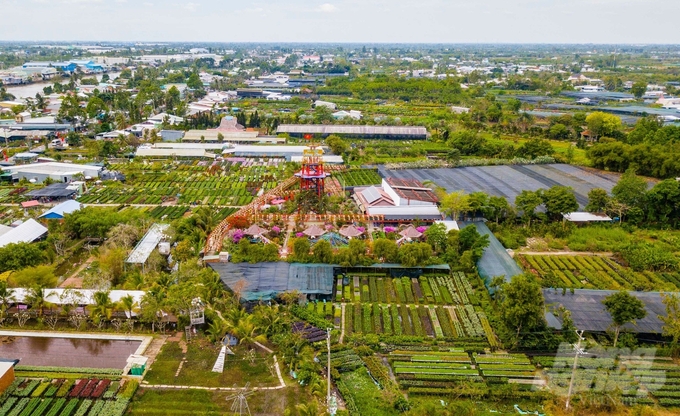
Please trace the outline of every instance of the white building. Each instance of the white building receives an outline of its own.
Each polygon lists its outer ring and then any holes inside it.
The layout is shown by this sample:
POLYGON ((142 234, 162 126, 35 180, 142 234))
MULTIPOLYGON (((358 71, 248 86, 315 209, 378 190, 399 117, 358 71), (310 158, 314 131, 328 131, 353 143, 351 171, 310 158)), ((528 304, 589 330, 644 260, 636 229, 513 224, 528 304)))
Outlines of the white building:
POLYGON ((443 216, 437 207, 438 199, 432 190, 422 185, 419 181, 394 178, 382 179, 381 185, 364 188, 355 188, 354 198, 364 213, 370 215, 383 216, 385 222, 392 222, 411 221, 416 219, 424 221, 435 221, 442 220, 443 216))
POLYGON ((53 162, 37 163, 15 166, 3 167, 2 170, 12 173, 13 179, 22 179, 33 180, 37 183, 42 183, 48 178, 58 182, 68 183, 73 181, 75 176, 81 174, 85 177, 97 178, 104 167, 96 166, 67 163, 53 162))

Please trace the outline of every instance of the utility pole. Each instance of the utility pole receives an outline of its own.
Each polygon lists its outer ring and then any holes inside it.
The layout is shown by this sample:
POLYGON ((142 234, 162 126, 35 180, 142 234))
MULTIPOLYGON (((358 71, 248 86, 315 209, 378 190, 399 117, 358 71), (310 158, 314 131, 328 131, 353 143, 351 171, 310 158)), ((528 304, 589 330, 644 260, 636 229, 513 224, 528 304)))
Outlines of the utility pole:
POLYGON ((573 365, 572 369, 572 373, 568 390, 566 404, 565 409, 569 409, 571 395, 572 393, 574 379, 577 366, 577 362, 578 356, 582 353, 580 348, 581 342, 584 338, 582 336, 584 332, 582 329, 580 332, 576 329, 576 333, 579 339, 577 344, 575 348, 575 353, 573 365))

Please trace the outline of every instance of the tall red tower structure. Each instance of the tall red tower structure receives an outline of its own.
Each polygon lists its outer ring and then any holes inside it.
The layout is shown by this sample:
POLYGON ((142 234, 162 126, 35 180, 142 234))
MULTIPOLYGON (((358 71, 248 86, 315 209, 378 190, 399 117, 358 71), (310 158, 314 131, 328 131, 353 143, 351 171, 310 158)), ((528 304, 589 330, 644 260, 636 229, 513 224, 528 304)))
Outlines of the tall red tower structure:
MULTIPOLYGON (((324 189, 325 178, 331 175, 324 171, 323 156, 323 150, 317 144, 310 142, 308 146, 303 152, 302 168, 300 172, 296 173, 296 176, 300 178, 300 191, 312 191, 320 198, 324 193, 324 189)), ((305 136, 306 139, 310 140, 311 136, 305 136)))

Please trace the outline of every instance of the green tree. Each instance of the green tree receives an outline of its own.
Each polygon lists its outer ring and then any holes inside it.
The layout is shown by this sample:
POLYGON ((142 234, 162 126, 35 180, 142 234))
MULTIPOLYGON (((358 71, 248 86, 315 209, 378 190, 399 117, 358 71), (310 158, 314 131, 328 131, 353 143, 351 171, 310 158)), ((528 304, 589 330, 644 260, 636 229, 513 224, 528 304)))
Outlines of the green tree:
POLYGON ((411 243, 407 244, 403 244, 399 249, 399 256, 401 264, 406 267, 414 267, 419 265, 423 265, 433 256, 432 247, 426 243, 411 243))
POLYGON ((441 223, 437 223, 428 227, 428 228, 424 233, 425 241, 430 244, 436 253, 441 253, 446 251, 447 235, 446 226, 441 223))
POLYGON ((547 214, 554 219, 560 218, 562 214, 573 212, 578 210, 579 206, 572 188, 564 186, 554 186, 543 192, 541 196, 543 202, 546 208, 547 214))
POLYGON ((599 213, 604 212, 607 207, 609 203, 609 196, 606 190, 599 188, 594 188, 589 191, 588 196, 588 203, 585 208, 587 212, 595 213, 599 213))
POLYGON ((55 288, 58 280, 54 273, 54 267, 44 265, 42 266, 28 267, 16 272, 12 273, 9 278, 9 282, 13 287, 28 288, 32 287, 43 288, 55 288))
POLYGON ((102 321, 110 320, 115 304, 111 300, 108 292, 104 291, 98 291, 93 294, 94 305, 90 305, 90 314, 95 324, 99 324, 102 321))
POLYGON ((27 267, 36 266, 44 262, 45 260, 45 253, 38 244, 28 243, 12 243, 0 248, 0 273, 11 270, 17 271, 27 267))
POLYGON ((526 223, 530 226, 531 224, 531 219, 534 217, 536 208, 543 203, 540 192, 536 191, 523 190, 515 199, 515 205, 518 210, 522 212, 522 216, 526 223))
POLYGON ((637 176, 634 169, 629 168, 621 177, 612 190, 612 194, 614 198, 630 207, 637 207, 641 205, 645 198, 647 187, 647 182, 642 178, 637 176))
POLYGON ((498 306, 501 319, 506 328, 514 333, 516 344, 520 341, 522 333, 529 333, 538 329, 542 329, 545 325, 544 311, 544 299, 541 288, 533 276, 529 274, 522 274, 512 277, 511 281, 502 285, 500 292, 497 296, 500 296, 501 300, 498 306))
POLYGON ((470 206, 470 201, 469 196, 463 191, 456 191, 446 195, 442 198, 440 202, 440 206, 443 212, 450 216, 453 220, 457 220, 460 218, 460 214, 469 210, 470 206))
POLYGON ((193 72, 189 77, 186 82, 188 87, 195 90, 199 90, 203 89, 203 84, 199 76, 196 72, 193 72))
POLYGON ((680 181, 673 179, 668 179, 656 184, 646 195, 647 209, 648 219, 663 224, 667 224, 676 227, 680 222, 680 181))
POLYGON ((661 294, 663 303, 665 304, 666 315, 658 315, 658 317, 664 324, 662 328, 664 336, 672 338, 672 343, 675 348, 677 348, 680 341, 680 296, 677 294, 671 293, 669 294, 661 294))
POLYGON ((95 96, 89 99, 85 111, 90 119, 95 117, 107 109, 105 102, 100 98, 95 96))
POLYGON ((612 114, 596 111, 586 117, 586 123, 591 133, 597 138, 604 136, 613 137, 621 130, 622 124, 621 120, 619 117, 612 114))
POLYGON ((38 316, 43 316, 45 308, 50 308, 54 305, 49 302, 46 299, 47 294, 45 288, 37 286, 35 286, 29 289, 26 299, 26 302, 34 309, 38 311, 38 316))
POLYGON ((310 243, 308 239, 304 237, 294 239, 292 244, 293 250, 293 258, 295 262, 305 263, 309 261, 310 243))
POLYGON ((628 291, 621 291, 605 297, 602 302, 612 319, 612 326, 615 332, 614 343, 614 347, 616 347, 620 331, 622 326, 628 323, 635 323, 636 320, 644 318, 647 314, 644 303, 639 299, 633 296, 628 291))
POLYGON ((505 197, 499 196, 490 196, 488 206, 489 208, 487 214, 489 218, 493 218, 496 223, 498 223, 500 219, 503 219, 511 216, 512 208, 505 197))
POLYGON ((128 318, 132 318, 132 314, 138 312, 138 304, 136 300, 130 294, 121 298, 117 306, 120 310, 124 311, 128 318))
POLYGON ((6 281, 0 281, 0 317, 4 317, 7 310, 10 306, 12 304, 16 301, 14 290, 9 288, 6 281))
POLYGON ((312 247, 313 259, 314 263, 332 263, 333 259, 333 253, 331 243, 325 240, 320 240, 312 247))
POLYGON ((329 147, 332 152, 337 155, 342 155, 349 150, 350 146, 342 139, 336 135, 329 135, 325 140, 325 144, 329 147))
POLYGON ((559 140, 565 140, 571 138, 571 132, 566 125, 559 123, 555 123, 549 130, 549 136, 554 139, 559 140))
POLYGON ((646 83, 642 81, 638 81, 633 84, 631 88, 631 93, 638 99, 639 99, 646 93, 647 87, 647 83, 646 83))
POLYGON ((540 156, 551 156, 554 152, 553 148, 549 141, 543 139, 535 138, 526 142, 518 148, 517 152, 518 156, 530 159, 534 159, 540 156))
POLYGON ((373 241, 373 252, 374 256, 382 262, 388 263, 399 262, 398 253, 398 248, 397 243, 393 241, 385 238, 380 238, 373 241))
POLYGON ((61 106, 58 113, 58 118, 69 122, 73 124, 81 118, 84 118, 86 114, 85 110, 80 106, 79 98, 74 94, 66 94, 62 100, 61 106))

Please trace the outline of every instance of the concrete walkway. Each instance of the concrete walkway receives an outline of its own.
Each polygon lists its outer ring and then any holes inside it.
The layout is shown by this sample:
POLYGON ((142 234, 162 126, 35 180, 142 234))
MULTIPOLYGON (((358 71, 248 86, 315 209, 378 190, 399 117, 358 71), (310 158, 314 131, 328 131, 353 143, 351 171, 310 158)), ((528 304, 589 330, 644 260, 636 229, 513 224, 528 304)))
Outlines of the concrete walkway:
POLYGON ((341 331, 339 339, 339 343, 341 344, 344 342, 345 328, 345 303, 341 303, 341 331))

